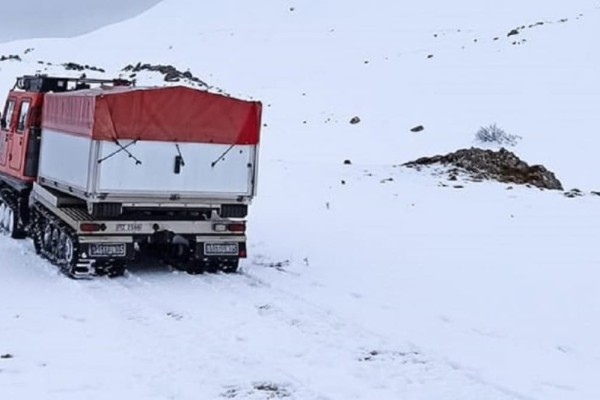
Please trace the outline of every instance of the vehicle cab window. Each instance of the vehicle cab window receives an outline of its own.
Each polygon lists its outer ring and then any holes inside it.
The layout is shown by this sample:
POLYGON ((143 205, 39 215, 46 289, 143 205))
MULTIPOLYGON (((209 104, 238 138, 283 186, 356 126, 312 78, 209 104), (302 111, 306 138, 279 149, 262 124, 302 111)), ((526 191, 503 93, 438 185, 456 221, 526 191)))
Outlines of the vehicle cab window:
POLYGON ((19 114, 18 122, 17 127, 17 132, 22 134, 25 129, 28 114, 30 106, 30 102, 29 101, 25 101, 23 102, 22 102, 19 114))
POLYGON ((13 115, 16 102, 14 99, 9 99, 6 105, 2 119, 1 126, 3 130, 6 130, 10 129, 13 115))

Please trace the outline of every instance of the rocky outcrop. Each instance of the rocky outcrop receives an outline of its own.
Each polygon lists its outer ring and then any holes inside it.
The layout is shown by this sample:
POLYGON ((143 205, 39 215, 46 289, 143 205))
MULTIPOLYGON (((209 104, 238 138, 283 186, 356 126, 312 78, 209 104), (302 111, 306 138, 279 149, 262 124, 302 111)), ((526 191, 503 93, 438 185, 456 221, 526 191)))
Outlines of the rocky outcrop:
POLYGON ((505 183, 511 183, 529 185, 544 189, 563 190, 563 186, 553 173, 541 165, 530 166, 525 162, 521 160, 513 153, 503 148, 498 151, 472 148, 468 149, 462 149, 446 155, 439 155, 431 157, 425 157, 403 164, 404 166, 418 169, 423 166, 441 165, 449 167, 448 172, 450 178, 454 179, 458 173, 465 173, 475 180, 494 180, 505 183))
POLYGON ((9 54, 11 55, 0 55, 0 62, 10 60, 18 61, 22 61, 21 57, 19 55, 15 55, 9 54))
POLYGON ((171 65, 156 65, 139 63, 135 65, 128 65, 122 69, 122 71, 131 73, 130 78, 135 77, 135 74, 141 71, 146 71, 157 72, 163 75, 166 82, 178 82, 182 80, 187 80, 196 84, 202 87, 209 88, 208 84, 192 74, 190 71, 181 71, 171 65))
POLYGON ((73 71, 92 71, 104 73, 106 72, 104 68, 96 67, 97 66, 84 65, 73 62, 69 62, 61 64, 66 70, 73 71))

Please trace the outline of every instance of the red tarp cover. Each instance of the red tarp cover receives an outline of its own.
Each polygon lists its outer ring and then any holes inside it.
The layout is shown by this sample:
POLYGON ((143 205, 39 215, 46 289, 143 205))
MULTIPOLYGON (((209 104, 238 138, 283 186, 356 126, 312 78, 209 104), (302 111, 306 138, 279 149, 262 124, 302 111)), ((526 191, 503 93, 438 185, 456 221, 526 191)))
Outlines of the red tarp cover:
POLYGON ((62 93, 50 93, 45 95, 42 128, 89 137, 95 140, 113 141, 117 139, 232 144, 258 144, 259 138, 262 106, 260 102, 250 102, 185 87, 143 88, 127 88, 118 87, 109 89, 94 89, 62 93))

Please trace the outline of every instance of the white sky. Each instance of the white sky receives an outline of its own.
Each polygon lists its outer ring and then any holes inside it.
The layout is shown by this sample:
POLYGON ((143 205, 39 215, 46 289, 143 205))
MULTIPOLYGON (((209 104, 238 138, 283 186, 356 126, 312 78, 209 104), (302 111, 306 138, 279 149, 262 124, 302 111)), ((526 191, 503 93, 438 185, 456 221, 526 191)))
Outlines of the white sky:
POLYGON ((4 42, 19 39, 42 37, 62 37, 75 36, 101 27, 105 25, 126 19, 138 14, 160 2, 162 0, 30 0, 26 2, 14 1, 0 1, 0 42, 4 42))

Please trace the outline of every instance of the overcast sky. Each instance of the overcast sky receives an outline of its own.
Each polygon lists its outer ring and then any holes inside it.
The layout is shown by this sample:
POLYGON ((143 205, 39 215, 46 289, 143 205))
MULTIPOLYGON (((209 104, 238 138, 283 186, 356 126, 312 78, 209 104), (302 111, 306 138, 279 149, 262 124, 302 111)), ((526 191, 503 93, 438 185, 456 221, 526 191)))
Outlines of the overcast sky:
POLYGON ((65 37, 74 36, 94 30, 108 24, 120 21, 136 15, 160 2, 162 0, 28 0, 24 1, 0 0, 0 42, 4 42, 17 39, 44 37, 65 37))

